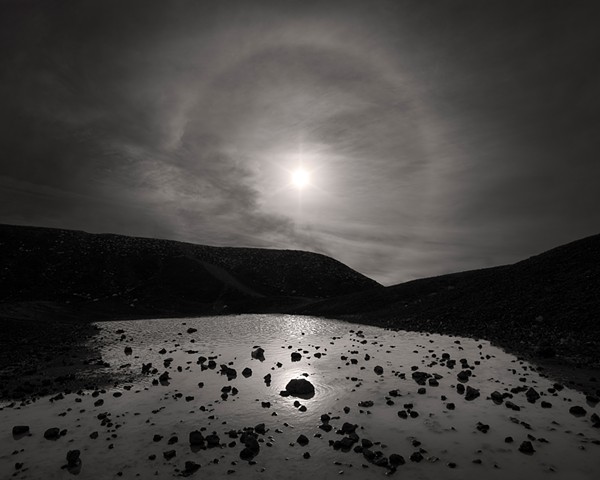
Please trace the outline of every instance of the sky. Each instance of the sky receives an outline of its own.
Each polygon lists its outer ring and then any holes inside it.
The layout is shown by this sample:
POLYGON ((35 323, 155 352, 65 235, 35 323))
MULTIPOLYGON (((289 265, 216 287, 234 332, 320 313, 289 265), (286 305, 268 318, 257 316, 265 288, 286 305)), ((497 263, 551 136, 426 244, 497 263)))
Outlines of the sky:
POLYGON ((511 263, 600 230, 600 5, 595 1, 460 0, 264 1, 0 0, 0 222, 172 239, 210 245, 310 250, 329 255, 385 285, 446 273, 511 263), (301 190, 292 184, 293 171, 301 167, 310 173, 309 183, 301 190))

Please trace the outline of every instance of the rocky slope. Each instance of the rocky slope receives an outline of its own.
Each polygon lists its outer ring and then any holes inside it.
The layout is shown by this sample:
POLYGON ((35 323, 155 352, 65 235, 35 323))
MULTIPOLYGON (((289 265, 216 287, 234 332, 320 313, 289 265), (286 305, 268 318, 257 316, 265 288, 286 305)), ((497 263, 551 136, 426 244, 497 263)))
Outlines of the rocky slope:
POLYGON ((560 357, 581 364, 600 365, 600 235, 595 235, 551 250, 512 265, 476 270, 417 280, 385 288, 361 292, 321 301, 299 309, 299 313, 334 317, 403 329, 430 331, 486 338, 515 351, 533 356, 560 357))
POLYGON ((73 314, 90 316, 94 318, 124 318, 280 310, 316 299, 332 297, 380 286, 375 282, 333 259, 323 255, 301 251, 214 247, 164 240, 88 233, 76 231, 0 225, 0 316, 12 318, 31 315, 64 317, 73 314))

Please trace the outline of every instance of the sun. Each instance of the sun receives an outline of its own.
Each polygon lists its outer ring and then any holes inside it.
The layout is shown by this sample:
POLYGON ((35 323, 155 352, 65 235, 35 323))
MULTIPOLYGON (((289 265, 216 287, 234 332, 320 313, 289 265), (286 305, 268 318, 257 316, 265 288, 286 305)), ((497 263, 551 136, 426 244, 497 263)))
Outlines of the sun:
POLYGON ((310 178, 309 172, 301 168, 299 168, 292 172, 292 183, 296 188, 301 189, 305 188, 309 184, 310 178))

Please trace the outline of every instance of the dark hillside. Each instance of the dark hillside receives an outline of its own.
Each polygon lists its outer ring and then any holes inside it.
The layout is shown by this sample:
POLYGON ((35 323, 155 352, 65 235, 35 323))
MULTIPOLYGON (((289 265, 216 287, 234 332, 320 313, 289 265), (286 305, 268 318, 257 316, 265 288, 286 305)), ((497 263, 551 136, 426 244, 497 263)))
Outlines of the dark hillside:
POLYGON ((78 231, 0 225, 0 313, 17 312, 21 304, 25 310, 38 302, 45 302, 45 317, 53 307, 58 315, 74 312, 96 318, 155 316, 279 310, 315 299, 327 298, 380 286, 373 281, 333 259, 320 254, 298 251, 212 247, 172 241, 111 235, 90 234, 78 231))
POLYGON ((458 273, 413 281, 381 289, 356 293, 315 303, 301 309, 302 313, 335 317, 406 329, 448 333, 487 338, 516 351, 537 355, 553 356, 557 354, 581 362, 600 363, 600 235, 596 235, 557 248, 512 265, 458 273))

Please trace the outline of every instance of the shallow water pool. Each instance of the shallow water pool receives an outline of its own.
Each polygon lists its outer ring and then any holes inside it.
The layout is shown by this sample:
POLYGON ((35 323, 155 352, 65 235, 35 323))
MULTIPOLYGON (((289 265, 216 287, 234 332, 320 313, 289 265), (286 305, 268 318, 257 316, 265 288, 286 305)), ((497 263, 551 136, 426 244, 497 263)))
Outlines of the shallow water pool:
POLYGON ((282 478, 377 478, 387 475, 414 479, 517 478, 550 478, 595 479, 600 465, 600 429, 593 427, 592 415, 599 410, 580 393, 565 388, 557 391, 552 381, 539 375, 532 366, 482 341, 438 335, 391 331, 319 318, 275 315, 242 315, 238 316, 98 323, 101 333, 91 341, 109 365, 103 372, 114 376, 114 387, 64 394, 62 399, 43 398, 21 406, 4 404, 0 414, 0 478, 46 479, 79 477, 92 479, 197 477, 282 478), (250 462, 239 457, 244 447, 240 434, 262 423, 266 430, 256 435, 260 449, 250 462), (306 378, 316 387, 313 398, 298 398, 279 394, 293 378, 306 378), (219 436, 215 446, 191 446, 188 435, 194 430, 219 436), (66 452, 79 449, 81 463, 66 469, 66 452), (30 425, 30 435, 12 436, 13 425, 30 425), (54 440, 44 439, 44 432, 54 426, 65 433, 54 440), (582 406, 586 414, 578 417, 569 412, 572 406, 582 406), (251 357, 256 347, 264 349, 264 361, 251 357), (459 385, 480 394, 469 401, 459 385), (221 366, 236 370, 236 377, 224 375, 221 366), (534 452, 520 452, 523 442, 529 442, 534 452), (304 446, 297 441, 301 433, 309 440, 304 446), (300 361, 291 361, 292 352, 301 353, 300 361), (330 421, 323 423, 321 415, 328 414, 330 421), (263 379, 270 373, 270 385, 263 379))

